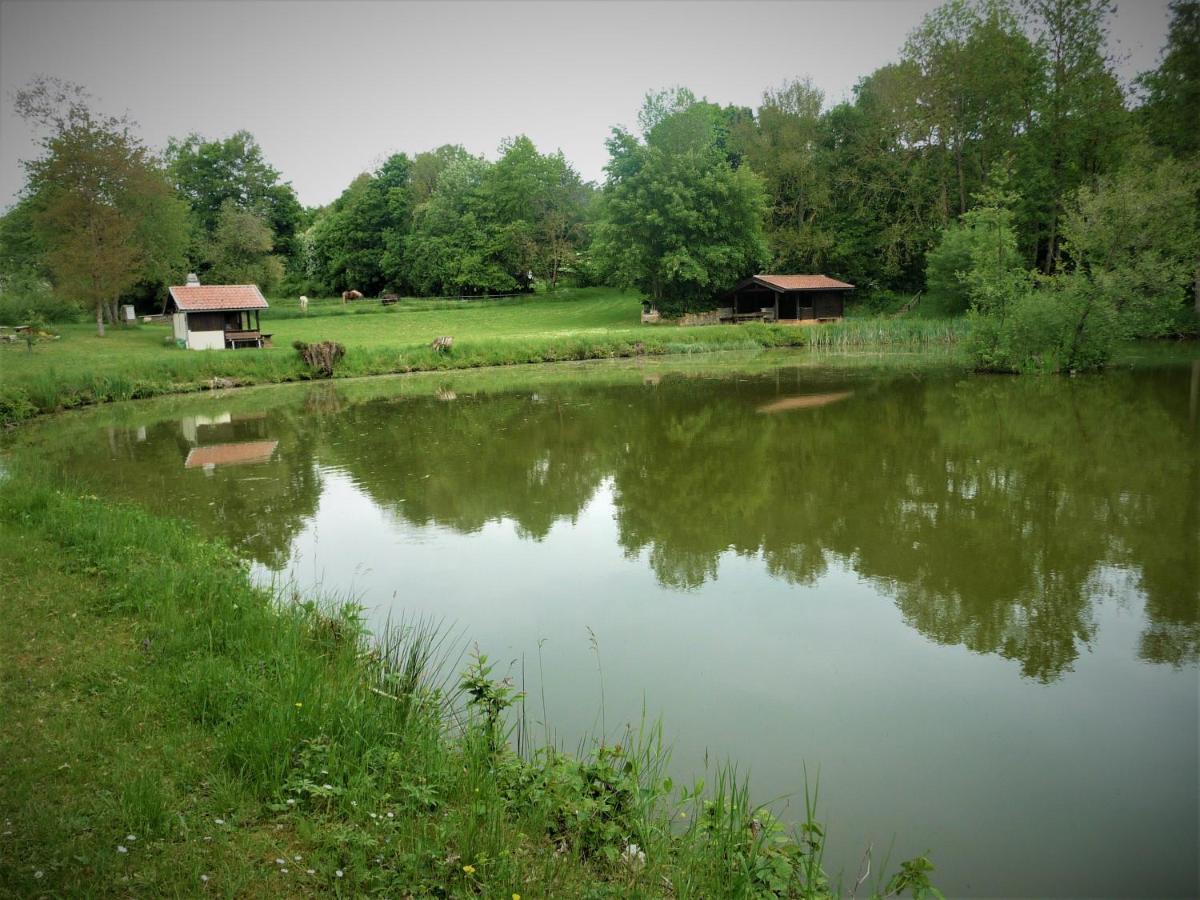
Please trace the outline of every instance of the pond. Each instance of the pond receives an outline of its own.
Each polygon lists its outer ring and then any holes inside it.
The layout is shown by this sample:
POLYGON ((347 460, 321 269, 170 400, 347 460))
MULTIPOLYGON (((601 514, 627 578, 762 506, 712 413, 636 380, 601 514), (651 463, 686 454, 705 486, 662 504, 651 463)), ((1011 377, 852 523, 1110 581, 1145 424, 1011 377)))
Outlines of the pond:
POLYGON ((772 355, 714 361, 581 366, 318 384, 140 404, 59 417, 22 431, 15 443, 93 490, 195 520, 205 533, 225 538, 253 561, 256 577, 359 600, 375 625, 421 614, 450 622, 525 684, 531 717, 564 746, 660 715, 674 747, 673 768, 681 778, 730 757, 786 818, 803 810, 805 777, 818 782, 830 838, 829 868, 852 881, 866 846, 894 860, 930 850, 946 896, 1192 896, 1198 891, 1198 710, 1200 702, 1200 362, 1194 351, 1139 359, 1098 377, 1037 379, 970 376, 950 362, 772 355))

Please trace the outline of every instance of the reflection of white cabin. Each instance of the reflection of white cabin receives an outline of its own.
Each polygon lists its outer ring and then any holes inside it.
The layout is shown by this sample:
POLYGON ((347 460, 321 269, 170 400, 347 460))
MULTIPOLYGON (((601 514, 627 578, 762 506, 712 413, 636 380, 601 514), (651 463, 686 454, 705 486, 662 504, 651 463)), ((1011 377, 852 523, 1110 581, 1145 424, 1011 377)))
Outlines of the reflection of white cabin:
POLYGON ((256 285, 201 285, 195 275, 189 275, 186 286, 170 286, 166 310, 171 313, 174 337, 183 346, 195 350, 269 346, 270 335, 260 332, 259 312, 269 306, 256 285))

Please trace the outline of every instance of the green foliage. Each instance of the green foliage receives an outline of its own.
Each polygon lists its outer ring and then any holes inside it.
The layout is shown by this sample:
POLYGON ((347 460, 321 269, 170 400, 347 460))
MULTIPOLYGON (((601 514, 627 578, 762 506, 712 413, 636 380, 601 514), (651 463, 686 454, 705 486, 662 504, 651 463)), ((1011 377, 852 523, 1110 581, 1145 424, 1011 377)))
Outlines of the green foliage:
POLYGON ((1196 124, 1200 119, 1200 0, 1171 0, 1171 18, 1165 51, 1158 69, 1142 74, 1138 83, 1146 98, 1138 113, 1153 143, 1182 158, 1200 153, 1200 131, 1196 124))
POLYGON ((6 292, 17 287, 46 281, 50 274, 45 263, 45 249, 40 240, 35 224, 35 210, 33 198, 26 193, 0 218, 0 289, 6 292))
POLYGON ((1063 224, 1064 249, 1072 276, 1084 282, 1078 289, 1090 299, 1111 307, 1120 318, 1123 332, 1127 337, 1157 337, 1175 330, 1191 299, 1200 304, 1200 296, 1188 296, 1200 268, 1200 225, 1195 193, 1200 189, 1200 166, 1196 161, 1156 160, 1144 152, 1138 152, 1118 171, 1080 189, 1067 210, 1063 224))
POLYGON ((963 276, 971 269, 973 252, 974 232, 969 228, 953 222, 944 229, 937 244, 926 256, 926 290, 928 294, 928 302, 943 314, 955 315, 965 313, 970 304, 970 293, 963 276))
POLYGON ((20 278, 6 281, 0 292, 0 325, 26 325, 36 321, 53 324, 79 321, 81 316, 80 308, 54 293, 46 281, 20 278))
POLYGON ((187 201, 198 225, 200 239, 215 237, 222 220, 223 210, 231 204, 238 209, 255 215, 265 222, 271 230, 274 249, 289 263, 300 256, 298 238, 304 219, 304 212, 291 186, 264 158, 261 148, 248 131, 238 131, 223 140, 205 140, 197 134, 169 141, 166 154, 170 175, 178 191, 187 201))
POLYGON ((411 162, 402 152, 391 156, 373 174, 361 174, 329 208, 320 213, 306 239, 306 270, 315 283, 330 291, 358 290, 369 296, 376 296, 387 287, 398 287, 405 283, 403 257, 404 245, 411 221, 412 204, 408 187, 411 162))
POLYGON ((485 160, 468 157, 450 163, 440 174, 434 194, 416 213, 413 232, 408 241, 406 256, 411 283, 421 294, 466 295, 513 292, 525 285, 519 239, 526 229, 522 222, 504 222, 490 202, 487 180, 490 166, 485 160))
POLYGON ((278 285, 283 276, 284 266, 281 257, 272 254, 274 239, 270 226, 262 216, 227 199, 218 213, 216 224, 205 250, 207 277, 217 284, 257 284, 263 292, 270 292, 278 285))
POLYGON ((52 79, 38 78, 17 95, 17 112, 46 131, 39 159, 27 163, 29 218, 36 236, 34 245, 45 251, 42 261, 58 293, 95 310, 98 331, 103 335, 105 321, 118 322, 117 302, 142 281, 161 284, 182 267, 188 234, 186 206, 175 197, 159 163, 136 138, 127 119, 97 115, 89 106, 83 89, 52 79))
POLYGON ((710 104, 692 102, 685 93, 666 113, 659 110, 661 103, 652 94, 643 111, 643 124, 650 124, 643 141, 617 128, 608 142, 610 157, 602 200, 602 218, 593 248, 603 268, 616 283, 635 287, 647 294, 666 316, 715 307, 719 294, 766 262, 768 254, 762 226, 765 198, 761 179, 746 167, 733 168, 720 144, 724 133, 710 104))

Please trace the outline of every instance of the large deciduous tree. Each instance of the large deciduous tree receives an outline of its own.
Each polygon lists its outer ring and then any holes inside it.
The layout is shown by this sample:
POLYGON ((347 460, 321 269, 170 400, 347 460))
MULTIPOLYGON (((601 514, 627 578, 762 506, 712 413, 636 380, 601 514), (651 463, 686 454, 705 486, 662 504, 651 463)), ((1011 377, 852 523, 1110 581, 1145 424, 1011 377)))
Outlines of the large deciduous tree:
POLYGON ((1200 155, 1200 0, 1173 0, 1170 7, 1172 15, 1165 52, 1158 68, 1139 77, 1139 84, 1145 95, 1145 102, 1139 111, 1152 142, 1179 156, 1200 155))
POLYGON ((118 322, 118 299, 142 282, 162 283, 183 268, 189 235, 187 207, 175 194, 160 163, 137 138, 130 120, 97 114, 90 109, 86 92, 81 87, 42 77, 17 94, 17 111, 25 118, 47 129, 40 158, 26 163, 28 178, 26 190, 32 222, 57 293, 95 310, 98 334, 104 336, 105 322, 118 322))
POLYGON ((207 243, 204 256, 209 276, 214 282, 230 284, 257 284, 265 293, 273 290, 283 277, 284 266, 279 256, 273 254, 274 238, 271 228, 264 218, 252 210, 240 207, 228 199, 220 209, 212 236, 207 243))
POLYGON ((767 202, 762 179, 746 166, 734 168, 727 153, 725 120, 720 109, 679 90, 672 97, 650 94, 641 117, 643 138, 616 128, 608 142, 610 157, 602 199, 602 216, 594 248, 612 280, 644 291, 666 315, 714 307, 720 293, 759 268, 770 258, 762 226, 767 202))
POLYGON ((299 257, 299 233, 303 226, 304 212, 290 183, 283 181, 280 173, 265 160, 261 147, 250 133, 243 129, 222 140, 206 140, 195 133, 169 142, 166 154, 172 179, 181 195, 187 200, 201 229, 201 239, 212 237, 217 229, 223 208, 228 204, 250 211, 267 223, 272 231, 275 251, 289 261, 299 257))

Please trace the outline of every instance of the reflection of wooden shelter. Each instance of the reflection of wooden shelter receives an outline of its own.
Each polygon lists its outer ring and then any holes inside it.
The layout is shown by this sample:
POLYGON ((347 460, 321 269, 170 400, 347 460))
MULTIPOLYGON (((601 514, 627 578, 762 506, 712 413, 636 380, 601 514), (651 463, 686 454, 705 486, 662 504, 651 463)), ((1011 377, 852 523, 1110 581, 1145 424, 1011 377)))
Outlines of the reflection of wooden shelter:
POLYGON ((261 311, 269 306, 256 285, 201 285, 194 275, 189 275, 186 286, 170 286, 166 310, 171 313, 175 337, 183 346, 198 350, 269 346, 270 335, 261 332, 259 317, 261 311))
POLYGON ((799 409, 808 409, 822 407, 847 398, 853 394, 852 390, 832 393, 800 395, 785 397, 759 407, 757 412, 769 414, 799 409))
POLYGON ((822 275, 777 275, 766 274, 753 276, 742 281, 726 294, 722 301, 721 318, 736 322, 750 320, 793 322, 817 322, 837 320, 843 318, 845 295, 854 289, 853 285, 822 275))
POLYGON ((189 453, 185 461, 185 468, 202 468, 231 465, 262 463, 270 460, 278 444, 277 440, 217 444, 193 448, 189 453))

